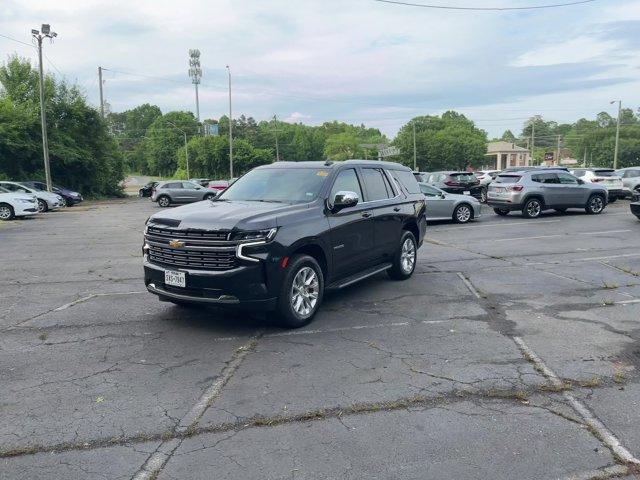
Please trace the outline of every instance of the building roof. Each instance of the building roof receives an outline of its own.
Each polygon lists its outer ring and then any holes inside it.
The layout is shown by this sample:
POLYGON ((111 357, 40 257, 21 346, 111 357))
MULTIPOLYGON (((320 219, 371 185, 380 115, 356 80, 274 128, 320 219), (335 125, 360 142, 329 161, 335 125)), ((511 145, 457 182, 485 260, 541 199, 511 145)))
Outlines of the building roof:
POLYGON ((487 148, 488 154, 503 153, 524 153, 530 151, 526 148, 518 146, 511 142, 500 141, 498 142, 492 142, 488 143, 487 148))

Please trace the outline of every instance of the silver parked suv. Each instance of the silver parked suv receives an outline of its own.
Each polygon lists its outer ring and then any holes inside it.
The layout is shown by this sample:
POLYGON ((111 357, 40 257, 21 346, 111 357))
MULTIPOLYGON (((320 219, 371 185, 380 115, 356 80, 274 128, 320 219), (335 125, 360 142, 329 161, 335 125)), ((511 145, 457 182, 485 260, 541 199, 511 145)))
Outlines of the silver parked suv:
POLYGON ((212 190, 190 181, 167 181, 159 183, 152 189, 151 200, 158 203, 159 206, 166 207, 176 203, 189 203, 216 198, 216 192, 212 190))
POLYGON ((566 172, 559 170, 546 170, 514 171, 498 175, 494 181, 488 187, 487 204, 492 207, 498 215, 506 215, 511 211, 521 211, 523 216, 527 218, 537 218, 543 210, 552 209, 562 213, 569 208, 584 208, 589 214, 600 214, 608 203, 608 191, 604 185, 588 183, 566 172))

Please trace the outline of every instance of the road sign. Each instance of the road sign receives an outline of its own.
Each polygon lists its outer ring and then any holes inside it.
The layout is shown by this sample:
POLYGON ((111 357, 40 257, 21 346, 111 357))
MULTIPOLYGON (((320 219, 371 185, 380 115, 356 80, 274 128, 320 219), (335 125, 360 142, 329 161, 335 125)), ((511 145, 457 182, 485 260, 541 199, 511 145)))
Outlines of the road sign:
POLYGON ((205 135, 212 135, 217 136, 219 133, 218 128, 218 124, 204 124, 204 127, 205 135))
POLYGON ((379 157, 382 158, 399 155, 400 154, 400 150, 399 148, 394 146, 389 146, 391 147, 380 148, 379 151, 379 157))

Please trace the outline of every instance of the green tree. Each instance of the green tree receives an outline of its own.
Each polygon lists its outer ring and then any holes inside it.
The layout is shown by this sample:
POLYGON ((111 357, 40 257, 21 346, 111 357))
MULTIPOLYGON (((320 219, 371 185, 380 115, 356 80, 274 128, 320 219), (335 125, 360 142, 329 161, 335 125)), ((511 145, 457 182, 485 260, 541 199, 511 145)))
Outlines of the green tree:
POLYGON ((145 156, 148 173, 155 175, 171 176, 177 169, 177 161, 176 153, 178 149, 184 149, 184 136, 182 132, 186 132, 188 139, 198 134, 198 124, 192 112, 173 111, 155 119, 148 128, 145 144, 145 156))

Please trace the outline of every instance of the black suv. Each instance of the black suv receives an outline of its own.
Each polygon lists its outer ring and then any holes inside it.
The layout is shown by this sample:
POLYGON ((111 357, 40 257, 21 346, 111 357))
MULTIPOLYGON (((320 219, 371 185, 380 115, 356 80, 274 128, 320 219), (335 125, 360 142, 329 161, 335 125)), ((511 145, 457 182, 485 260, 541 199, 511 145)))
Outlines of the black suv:
POLYGON ((410 169, 394 163, 372 161, 350 160, 343 162, 280 162, 252 169, 216 198, 157 213, 146 222, 143 250, 145 281, 148 290, 162 300, 178 304, 197 303, 237 306, 275 312, 280 325, 294 328, 308 324, 320 307, 325 289, 342 288, 383 271, 399 281, 409 278, 415 269, 418 249, 422 243, 426 227, 424 198, 410 169))

